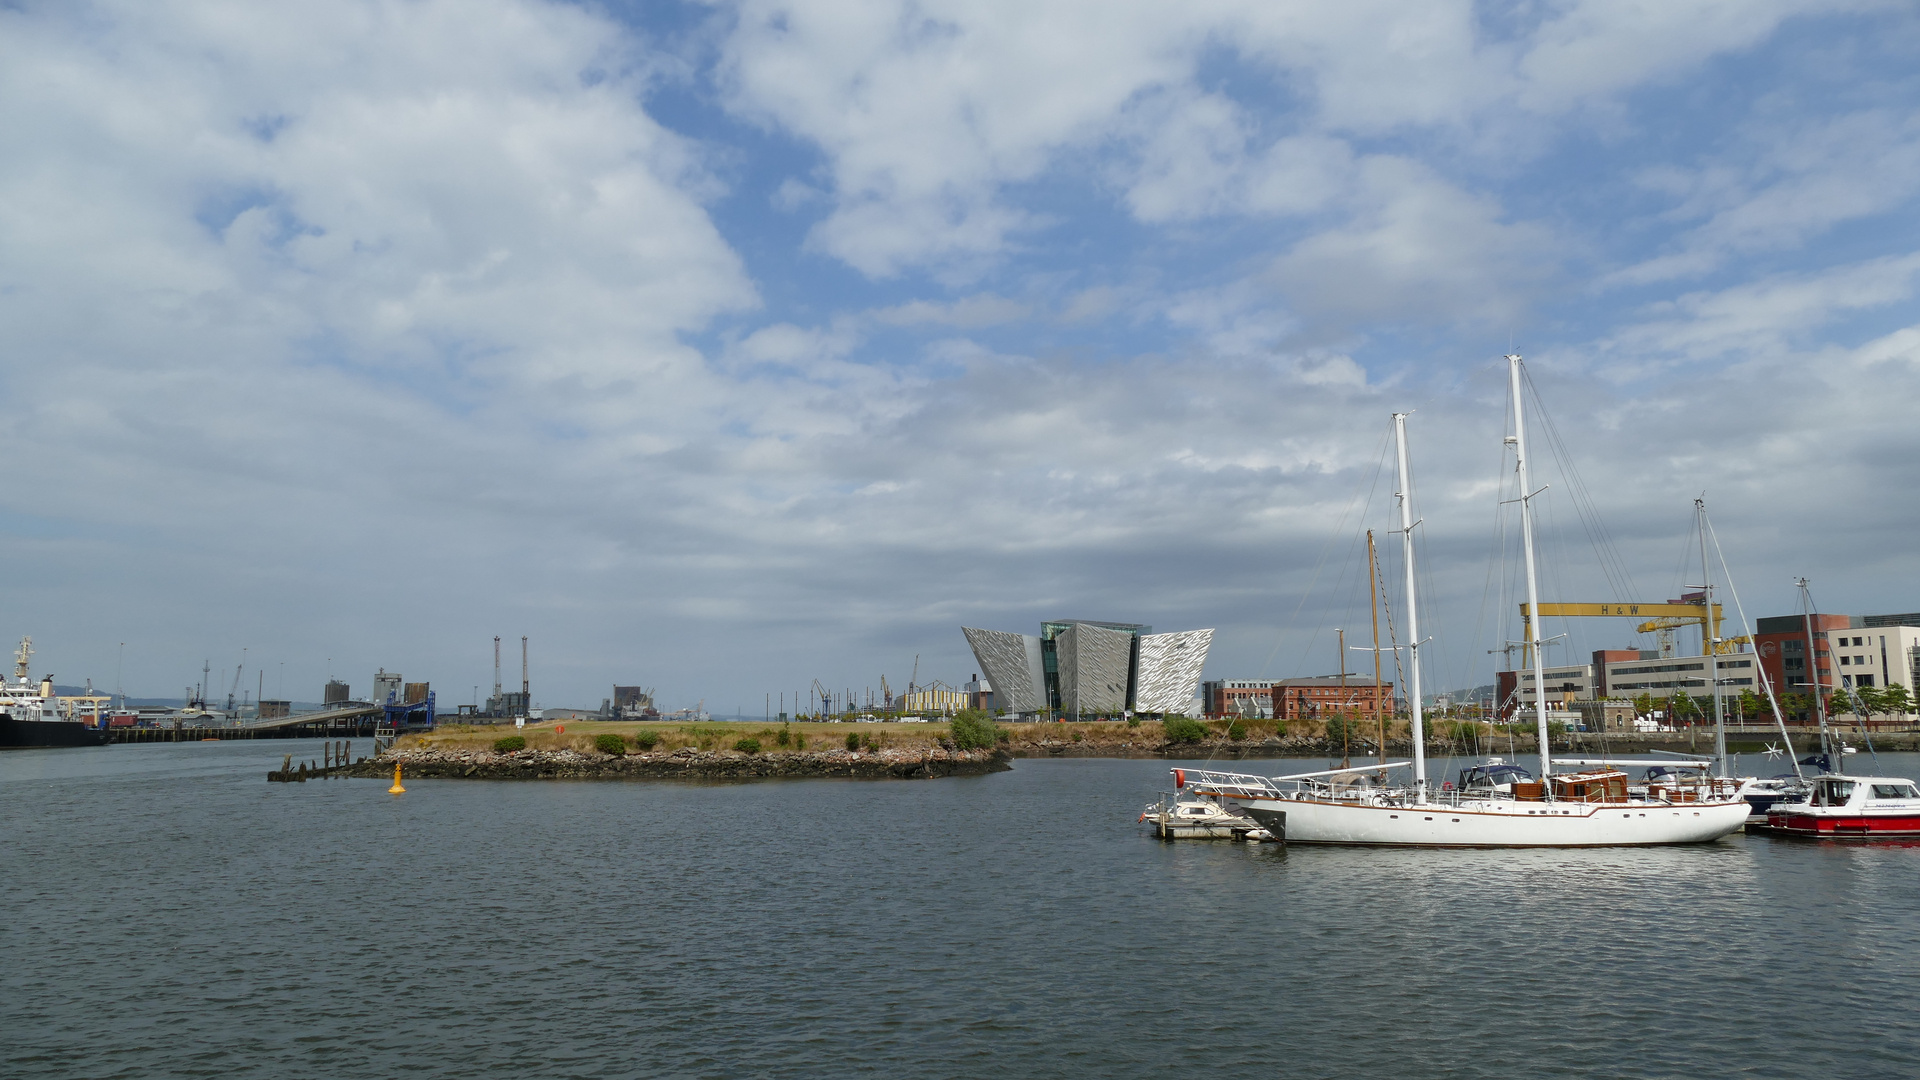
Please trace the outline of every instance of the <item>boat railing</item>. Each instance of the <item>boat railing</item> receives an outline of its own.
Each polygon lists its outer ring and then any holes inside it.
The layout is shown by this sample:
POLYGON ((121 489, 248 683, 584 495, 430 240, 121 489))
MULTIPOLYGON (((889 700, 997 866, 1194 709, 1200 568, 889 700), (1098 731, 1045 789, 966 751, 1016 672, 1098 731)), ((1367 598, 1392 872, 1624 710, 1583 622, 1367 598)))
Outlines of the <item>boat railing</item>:
POLYGON ((1198 790, 1229 797, 1278 799, 1286 797, 1292 789, 1282 787, 1270 778, 1254 774, 1243 774, 1205 770, 1185 769, 1186 784, 1198 790))

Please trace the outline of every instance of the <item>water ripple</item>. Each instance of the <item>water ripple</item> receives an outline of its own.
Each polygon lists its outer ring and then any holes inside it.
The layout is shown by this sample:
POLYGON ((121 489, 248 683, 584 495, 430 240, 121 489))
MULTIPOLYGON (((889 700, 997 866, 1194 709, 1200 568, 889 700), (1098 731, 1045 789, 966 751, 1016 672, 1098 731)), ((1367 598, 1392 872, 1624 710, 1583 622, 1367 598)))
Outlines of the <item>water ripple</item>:
MULTIPOLYGON (((0 978, 0 1063, 8 1077, 811 1077, 824 1075, 1126 1077, 1181 1071, 1321 1076, 1909 1076, 1919 1055, 1913 982, 1920 849, 1821 847, 1736 837, 1706 847, 1644 851, 1392 851, 1157 843, 1132 822, 1138 806, 1166 782, 1164 762, 1023 760, 1011 774, 930 782, 796 782, 748 785, 414 782, 400 799, 372 780, 269 785, 261 777, 293 743, 133 746, 0 757, 0 796, 11 831, 0 862, 7 962, 0 978)), ((1911 776, 1920 759, 1885 763, 1911 776)))

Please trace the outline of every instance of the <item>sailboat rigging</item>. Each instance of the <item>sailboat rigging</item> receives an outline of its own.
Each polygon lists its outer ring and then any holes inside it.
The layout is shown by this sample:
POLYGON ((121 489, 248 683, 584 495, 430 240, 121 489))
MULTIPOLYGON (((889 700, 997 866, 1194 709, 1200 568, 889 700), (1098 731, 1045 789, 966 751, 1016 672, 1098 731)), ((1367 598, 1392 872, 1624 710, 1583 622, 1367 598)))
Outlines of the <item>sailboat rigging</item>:
MULTIPOLYGON (((1624 771, 1610 767, 1554 774, 1538 618, 1530 621, 1525 648, 1534 679, 1540 771, 1538 780, 1513 765, 1475 766, 1463 771, 1459 786, 1430 787, 1426 761, 1416 578, 1412 486, 1405 412, 1392 414, 1408 625, 1408 703, 1412 751, 1410 765, 1412 783, 1401 787, 1373 787, 1352 783, 1352 776, 1375 766, 1275 777, 1185 769, 1175 779, 1224 804, 1238 805, 1270 831, 1294 843, 1337 843, 1400 846, 1563 847, 1692 843, 1713 840, 1741 828, 1749 815, 1746 801, 1717 789, 1673 793, 1671 799, 1630 796, 1624 771)), ((1508 356, 1515 431, 1503 440, 1516 450, 1529 611, 1540 611, 1529 501, 1540 493, 1529 486, 1522 396, 1521 356, 1508 356)))

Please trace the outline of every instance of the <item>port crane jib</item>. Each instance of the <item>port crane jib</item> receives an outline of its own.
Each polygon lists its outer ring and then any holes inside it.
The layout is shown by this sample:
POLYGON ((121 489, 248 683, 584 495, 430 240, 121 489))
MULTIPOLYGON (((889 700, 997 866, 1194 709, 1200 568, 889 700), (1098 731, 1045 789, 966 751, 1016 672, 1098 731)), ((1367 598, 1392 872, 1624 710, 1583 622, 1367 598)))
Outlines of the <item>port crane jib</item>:
MULTIPOLYGON (((1625 617, 1646 620, 1670 619, 1679 620, 1679 624, 1697 623, 1702 625, 1704 641, 1711 647, 1711 642, 1717 639, 1723 618, 1722 605, 1715 603, 1709 610, 1703 603, 1631 603, 1617 602, 1595 603, 1543 603, 1538 605, 1541 618, 1562 617, 1625 617)), ((1523 602, 1520 606, 1523 629, 1521 644, 1523 669, 1531 664, 1530 649, 1526 643, 1534 641, 1531 606, 1523 602)))

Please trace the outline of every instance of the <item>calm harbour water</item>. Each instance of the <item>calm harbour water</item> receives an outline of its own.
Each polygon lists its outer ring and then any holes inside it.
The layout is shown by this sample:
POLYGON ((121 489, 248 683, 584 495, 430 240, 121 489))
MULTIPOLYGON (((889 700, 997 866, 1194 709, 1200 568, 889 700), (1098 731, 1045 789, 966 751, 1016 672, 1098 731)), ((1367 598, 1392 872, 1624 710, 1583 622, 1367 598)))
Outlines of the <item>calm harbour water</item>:
MULTIPOLYGON (((1105 1077, 1223 1075, 1910 1077, 1920 1072, 1920 847, 1822 846, 1739 836, 1694 848, 1572 851, 1404 851, 1156 842, 1134 818, 1168 781, 1166 761, 1018 761, 1010 774, 923 782, 810 781, 730 785, 409 781, 406 796, 385 795, 386 781, 264 782, 284 752, 317 759, 319 744, 266 741, 0 754, 0 801, 8 835, 0 861, 0 1074, 10 1077, 582 1077, 693 1076, 1105 1077)), ((1920 776, 1920 755, 1881 755, 1885 772, 1920 776)))

